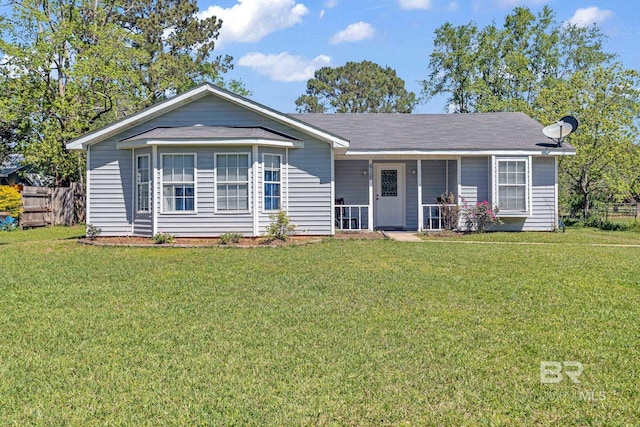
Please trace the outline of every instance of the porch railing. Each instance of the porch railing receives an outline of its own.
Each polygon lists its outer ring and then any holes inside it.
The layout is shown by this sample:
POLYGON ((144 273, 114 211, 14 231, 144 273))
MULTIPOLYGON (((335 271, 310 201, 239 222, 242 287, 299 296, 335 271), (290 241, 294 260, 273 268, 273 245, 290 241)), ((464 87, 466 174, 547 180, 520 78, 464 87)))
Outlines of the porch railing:
MULTIPOLYGON (((422 204, 423 216, 423 230, 442 230, 448 226, 448 219, 445 212, 443 212, 442 205, 436 204, 422 204)), ((446 207, 457 207, 457 204, 447 204, 446 207)))
POLYGON ((335 205, 335 219, 336 229, 343 230, 364 230, 368 229, 368 205, 335 205))

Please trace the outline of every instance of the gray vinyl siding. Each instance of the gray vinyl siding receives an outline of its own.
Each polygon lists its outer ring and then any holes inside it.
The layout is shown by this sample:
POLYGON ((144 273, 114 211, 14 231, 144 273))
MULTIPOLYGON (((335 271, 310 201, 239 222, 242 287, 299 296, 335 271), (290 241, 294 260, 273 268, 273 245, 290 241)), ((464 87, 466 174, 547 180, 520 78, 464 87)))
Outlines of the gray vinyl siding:
MULTIPOLYGON (((273 120, 211 95, 208 95, 138 125, 91 147, 88 173, 90 177, 89 214, 91 222, 102 228, 105 236, 129 235, 133 232, 135 211, 133 192, 132 150, 116 149, 116 141, 162 126, 173 127, 199 124, 211 126, 265 126, 303 140, 304 148, 289 148, 289 183, 285 186, 288 191, 288 211, 299 233, 326 235, 331 234, 331 149, 329 144, 312 138, 273 120)), ((259 167, 258 206, 253 206, 250 213, 215 213, 213 160, 214 152, 251 152, 251 146, 235 147, 208 147, 183 146, 179 148, 159 147, 157 163, 160 167, 162 153, 197 152, 197 214, 160 213, 161 194, 159 168, 155 171, 157 186, 152 188, 154 208, 157 212, 157 232, 165 232, 181 236, 215 237, 225 232, 236 232, 253 236, 253 210, 258 208, 261 235, 268 221, 268 214, 262 213, 262 192, 261 177, 262 167, 259 167)), ((135 232, 151 234, 152 216, 150 222, 136 217, 135 232)), ((262 162, 262 152, 284 153, 283 149, 270 149, 261 147, 258 161, 262 162)), ((250 195, 253 196, 253 179, 250 183, 250 195)))
POLYGON ((101 229, 101 236, 125 236, 132 234, 132 224, 134 207, 132 205, 133 199, 132 185, 133 187, 132 156, 131 150, 117 150, 115 146, 115 140, 109 140, 91 147, 88 154, 89 159, 87 172, 90 185, 90 189, 88 193, 89 222, 101 229))
POLYGON ((292 221, 297 227, 297 234, 326 235, 331 234, 331 147, 325 143, 313 140, 305 140, 305 145, 303 149, 289 149, 288 213, 292 221))
POLYGON ((368 172, 368 160, 339 160, 335 162, 335 195, 336 199, 343 198, 346 205, 368 205, 369 201, 369 176, 363 174, 363 170, 368 172))
POLYGON ((492 228, 492 230, 511 231, 552 231, 556 229, 555 196, 555 185, 556 181, 555 170, 555 159, 551 157, 532 157, 532 186, 531 190, 532 206, 532 211, 530 216, 525 218, 502 218, 503 223, 492 228))
POLYGON ((474 204, 480 201, 489 201, 489 157, 481 156, 483 157, 463 157, 461 160, 461 192, 460 196, 464 198, 469 205, 474 204))
POLYGON ((436 198, 448 192, 452 192, 455 196, 457 193, 457 160, 422 160, 422 204, 436 204, 436 198))
MULTIPOLYGON (((142 155, 148 155, 149 159, 150 171, 149 178, 152 179, 153 175, 152 152, 151 148, 134 149, 133 157, 134 167, 132 182, 133 189, 132 194, 132 203, 134 214, 133 235, 148 236, 152 235, 153 231, 152 211, 146 212, 138 212, 136 204, 137 191, 136 172, 135 168, 136 166, 137 156, 142 155)), ((151 182, 151 192, 153 192, 153 185, 151 182)))

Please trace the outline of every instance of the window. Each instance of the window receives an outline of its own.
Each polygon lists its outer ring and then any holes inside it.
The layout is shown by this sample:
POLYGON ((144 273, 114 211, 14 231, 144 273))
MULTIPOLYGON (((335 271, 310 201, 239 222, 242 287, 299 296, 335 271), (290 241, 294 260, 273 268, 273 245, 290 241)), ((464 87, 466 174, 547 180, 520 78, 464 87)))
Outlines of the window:
POLYGON ((381 170, 381 197, 397 197, 398 193, 398 171, 394 169, 389 170, 381 170))
POLYGON ((162 180, 163 202, 162 206, 164 212, 195 212, 195 154, 162 154, 162 180))
POLYGON ((281 207, 281 157, 277 155, 264 154, 263 158, 264 180, 264 211, 275 210, 279 210, 281 207))
POLYGON ((245 211, 249 210, 249 154, 218 154, 216 157, 216 177, 217 181, 216 190, 216 211, 245 211))
POLYGON ((140 155, 136 157, 136 204, 138 212, 150 212, 150 155, 140 155))
POLYGON ((498 168, 498 206, 501 211, 519 211, 524 212, 528 211, 527 195, 528 191, 527 180, 527 160, 498 160, 497 164, 498 168))

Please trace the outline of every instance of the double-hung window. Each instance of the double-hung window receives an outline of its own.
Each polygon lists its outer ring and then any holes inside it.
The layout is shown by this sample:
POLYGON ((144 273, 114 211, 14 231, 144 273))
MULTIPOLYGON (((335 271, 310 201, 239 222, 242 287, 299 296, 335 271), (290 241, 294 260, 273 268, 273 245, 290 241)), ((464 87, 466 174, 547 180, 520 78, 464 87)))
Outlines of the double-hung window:
POLYGON ((195 154, 162 154, 162 190, 163 198, 162 207, 164 212, 195 212, 195 185, 196 161, 195 154))
POLYGON ((502 213, 511 212, 519 212, 524 213, 528 211, 528 161, 525 159, 508 159, 497 159, 497 173, 498 207, 502 213))
POLYGON ((263 178, 264 186, 264 210, 267 211, 279 210, 281 207, 281 155, 264 154, 263 159, 263 164, 264 174, 263 178))
POLYGON ((150 212, 150 156, 148 155, 140 155, 136 156, 136 208, 138 212, 150 212))
POLYGON ((241 153, 231 153, 227 154, 216 154, 216 210, 222 212, 245 211, 249 211, 249 154, 241 153))

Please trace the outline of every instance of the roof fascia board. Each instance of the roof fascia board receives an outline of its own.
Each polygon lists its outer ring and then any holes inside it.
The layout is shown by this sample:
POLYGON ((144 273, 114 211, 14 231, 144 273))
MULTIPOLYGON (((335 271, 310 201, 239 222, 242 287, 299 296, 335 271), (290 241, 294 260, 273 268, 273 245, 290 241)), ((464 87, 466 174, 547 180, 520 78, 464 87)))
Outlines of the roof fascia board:
POLYGON ((526 156, 530 155, 541 156, 552 156, 575 155, 575 151, 557 151, 550 149, 545 149, 541 150, 378 150, 349 151, 339 157, 354 159, 383 158, 407 158, 405 157, 420 158, 434 156, 485 156, 489 155, 502 156, 526 156))

